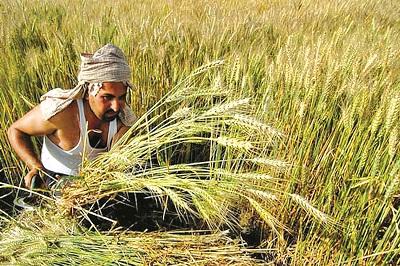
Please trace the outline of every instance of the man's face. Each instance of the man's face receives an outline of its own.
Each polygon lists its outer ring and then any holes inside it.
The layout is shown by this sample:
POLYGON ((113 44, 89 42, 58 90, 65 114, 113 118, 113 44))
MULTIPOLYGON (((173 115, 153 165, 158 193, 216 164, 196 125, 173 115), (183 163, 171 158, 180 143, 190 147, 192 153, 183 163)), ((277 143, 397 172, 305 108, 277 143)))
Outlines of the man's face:
POLYGON ((127 87, 121 82, 103 82, 101 88, 96 96, 89 94, 88 98, 91 109, 98 119, 107 122, 114 120, 118 115, 121 110, 125 105, 126 101, 127 87))

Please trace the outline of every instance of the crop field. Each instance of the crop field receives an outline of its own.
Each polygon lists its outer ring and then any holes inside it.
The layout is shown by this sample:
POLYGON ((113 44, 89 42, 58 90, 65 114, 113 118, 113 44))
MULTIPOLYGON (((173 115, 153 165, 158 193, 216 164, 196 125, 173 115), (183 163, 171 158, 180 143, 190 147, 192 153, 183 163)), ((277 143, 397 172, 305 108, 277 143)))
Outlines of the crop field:
MULTIPOLYGON (((189 264, 200 265, 248 265, 264 263, 274 265, 398 265, 400 261, 400 27, 400 2, 393 0, 268 0, 140 1, 106 0, 36 1, 21 0, 17 1, 0 1, 0 62, 0 130, 0 265, 35 265, 92 264, 141 265, 189 264), (80 175, 71 179, 58 200, 40 193, 43 203, 33 211, 21 211, 12 205, 17 193, 24 193, 21 180, 28 170, 15 154, 7 139, 7 127, 40 102, 40 96, 53 88, 73 88, 77 83, 81 53, 94 51, 108 43, 113 43, 123 50, 132 69, 131 81, 134 87, 127 100, 138 118, 137 122, 111 150, 92 161, 84 160, 80 175), (101 207, 121 197, 132 202, 130 206, 107 208, 101 207)), ((34 138, 35 148, 39 153, 42 139, 34 138)))

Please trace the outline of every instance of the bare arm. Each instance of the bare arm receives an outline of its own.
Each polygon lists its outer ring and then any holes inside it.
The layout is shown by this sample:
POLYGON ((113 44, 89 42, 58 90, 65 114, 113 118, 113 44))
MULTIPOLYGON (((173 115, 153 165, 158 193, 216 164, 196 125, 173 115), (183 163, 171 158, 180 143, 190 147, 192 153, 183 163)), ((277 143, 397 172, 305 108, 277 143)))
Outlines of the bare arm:
POLYGON ((11 125, 7 132, 8 138, 11 145, 21 160, 24 161, 31 171, 28 174, 25 178, 25 185, 29 188, 32 177, 38 173, 38 169, 43 169, 43 166, 38 156, 34 151, 33 146, 31 139, 31 136, 41 136, 50 134, 56 131, 56 125, 49 121, 44 119, 38 106, 34 108, 18 120, 11 125))

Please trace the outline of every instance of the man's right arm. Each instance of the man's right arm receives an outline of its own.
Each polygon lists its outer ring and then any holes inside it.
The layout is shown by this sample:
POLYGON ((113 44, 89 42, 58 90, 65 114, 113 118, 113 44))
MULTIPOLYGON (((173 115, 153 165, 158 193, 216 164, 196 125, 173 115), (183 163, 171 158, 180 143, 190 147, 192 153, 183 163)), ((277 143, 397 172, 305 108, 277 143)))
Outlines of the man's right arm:
POLYGON ((30 170, 24 179, 26 187, 30 187, 31 183, 31 179, 38 174, 39 169, 43 169, 43 166, 40 160, 38 155, 34 151, 31 136, 40 136, 47 135, 51 134, 55 132, 57 128, 53 123, 48 120, 45 120, 38 105, 21 118, 15 122, 11 125, 7 132, 8 138, 11 145, 21 160, 24 161, 30 170))

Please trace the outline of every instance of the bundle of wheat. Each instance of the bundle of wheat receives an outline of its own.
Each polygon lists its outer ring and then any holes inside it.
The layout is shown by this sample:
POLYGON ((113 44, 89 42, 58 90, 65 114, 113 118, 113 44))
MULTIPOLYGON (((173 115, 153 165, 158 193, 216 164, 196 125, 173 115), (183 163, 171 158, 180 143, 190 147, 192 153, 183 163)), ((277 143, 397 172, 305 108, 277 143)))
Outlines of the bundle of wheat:
POLYGON ((223 264, 238 265, 253 265, 260 261, 249 255, 262 250, 255 250, 247 249, 243 243, 229 238, 227 232, 212 233, 208 231, 184 231, 144 233, 124 232, 90 232, 77 225, 76 220, 69 219, 47 208, 31 212, 26 212, 18 217, 18 221, 9 221, 7 228, 0 235, 0 263, 9 264, 40 265, 91 264, 106 265, 110 264, 127 265, 185 265, 189 264, 204 265, 219 265, 223 264))
POLYGON ((113 196, 118 193, 144 193, 159 203, 164 213, 171 202, 180 219, 197 218, 207 223, 210 230, 223 227, 238 228, 240 211, 244 209, 252 209, 277 235, 281 236, 279 228, 285 228, 268 209, 273 205, 278 204, 280 199, 287 198, 292 199, 320 221, 330 224, 334 222, 328 216, 314 208, 303 198, 298 195, 286 193, 282 186, 284 180, 271 176, 279 170, 285 169, 290 165, 285 162, 267 158, 275 139, 283 136, 280 132, 265 124, 258 118, 249 98, 241 98, 229 91, 229 86, 218 91, 226 91, 229 97, 217 97, 213 95, 200 93, 211 89, 196 88, 194 81, 204 73, 220 66, 222 62, 216 61, 200 68, 181 82, 142 117, 135 124, 111 150, 93 161, 85 161, 80 177, 76 177, 70 184, 63 188, 61 205, 68 209, 74 208, 87 217, 84 206, 92 206, 100 199, 113 196))

